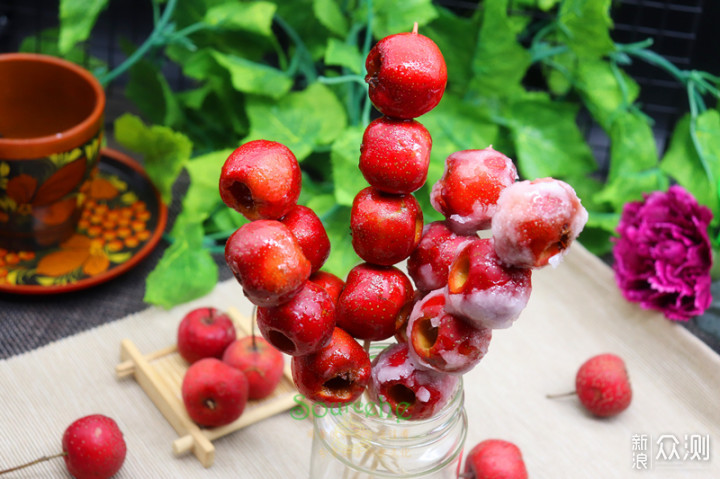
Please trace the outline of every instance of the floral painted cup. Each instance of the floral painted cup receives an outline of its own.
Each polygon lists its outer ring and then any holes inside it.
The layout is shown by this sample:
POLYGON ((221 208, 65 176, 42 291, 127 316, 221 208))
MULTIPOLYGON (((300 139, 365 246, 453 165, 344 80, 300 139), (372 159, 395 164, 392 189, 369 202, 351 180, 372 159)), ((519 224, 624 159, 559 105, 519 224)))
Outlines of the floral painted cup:
POLYGON ((86 70, 72 63, 47 55, 17 53, 0 54, 0 247, 12 250, 36 250, 56 245, 69 237, 75 231, 90 182, 96 171, 101 143, 105 95, 100 83, 86 70))

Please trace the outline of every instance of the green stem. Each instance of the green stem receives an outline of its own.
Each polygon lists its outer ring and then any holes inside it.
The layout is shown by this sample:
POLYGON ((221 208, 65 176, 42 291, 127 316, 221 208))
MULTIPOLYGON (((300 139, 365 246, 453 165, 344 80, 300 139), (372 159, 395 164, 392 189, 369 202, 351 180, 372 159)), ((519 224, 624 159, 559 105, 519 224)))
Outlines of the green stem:
POLYGON ((304 43, 302 39, 292 26, 280 16, 276 14, 274 18, 277 23, 281 27, 294 43, 296 48, 296 52, 291 64, 290 69, 299 68, 305 76, 308 82, 311 83, 317 80, 317 73, 315 69, 311 54, 304 43))
POLYGON ((178 0, 168 0, 167 4, 160 18, 156 24, 151 34, 141 46, 129 57, 117 67, 99 79, 100 83, 105 87, 113 80, 122 74, 145 55, 157 42, 162 35, 169 22, 178 0))
POLYGON ((704 108, 704 104, 699 105, 697 101, 702 101, 702 98, 698 96, 693 83, 689 82, 687 85, 687 91, 690 104, 690 116, 689 127, 691 139, 707 178, 712 182, 714 177, 705 156, 701 145, 697 136, 696 126, 698 113, 698 108, 704 108))
POLYGON ((639 47, 643 44, 642 43, 626 44, 628 45, 615 44, 618 51, 641 59, 646 62, 658 67, 666 71, 682 83, 686 85, 689 76, 688 72, 681 70, 672 63, 662 56, 648 49, 639 47))
POLYGON ((354 83, 359 84, 366 88, 366 83, 363 76, 358 75, 354 75, 351 74, 347 75, 342 75, 335 77, 318 76, 318 82, 325 84, 331 84, 354 83))
MULTIPOLYGON (((362 58, 366 59, 372 46, 373 34, 373 28, 372 28, 374 17, 372 0, 366 0, 367 13, 366 22, 366 31, 363 46, 363 54, 362 58)), ((367 93, 367 86, 364 82, 361 92, 363 96, 362 125, 368 125, 370 121, 371 102, 367 93)))

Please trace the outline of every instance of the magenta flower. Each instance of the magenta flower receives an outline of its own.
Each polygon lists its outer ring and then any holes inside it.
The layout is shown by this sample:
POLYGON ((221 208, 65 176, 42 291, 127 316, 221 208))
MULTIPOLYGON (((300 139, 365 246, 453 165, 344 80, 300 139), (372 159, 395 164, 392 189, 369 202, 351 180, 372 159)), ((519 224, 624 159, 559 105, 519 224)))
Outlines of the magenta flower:
POLYGON ((711 302, 710 284, 711 250, 707 229, 713 215, 710 209, 699 204, 693 196, 680 186, 671 186, 667 192, 655 192, 645 195, 643 201, 626 203, 618 228, 619 237, 613 239, 614 268, 617 283, 626 299, 638 303, 644 308, 662 311, 668 319, 685 321, 704 312, 711 302))

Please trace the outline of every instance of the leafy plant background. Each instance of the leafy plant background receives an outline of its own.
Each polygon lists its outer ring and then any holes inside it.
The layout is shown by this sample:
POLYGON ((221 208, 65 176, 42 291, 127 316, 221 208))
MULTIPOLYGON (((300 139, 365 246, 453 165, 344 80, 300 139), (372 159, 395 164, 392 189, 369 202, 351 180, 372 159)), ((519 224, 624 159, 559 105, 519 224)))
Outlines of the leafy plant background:
MULTIPOLYGON (((492 145, 515 160, 522 178, 551 176, 565 180, 575 188, 591 216, 580 241, 599 256, 607 253, 624 203, 640 199, 643 192, 666 189, 672 181, 683 185, 714 212, 711 235, 715 249, 720 246, 717 231, 720 220, 720 133, 719 78, 703 71, 682 71, 652 51, 651 41, 620 45, 612 40, 612 0, 485 0, 469 15, 462 15, 427 0, 295 0, 286 2, 218 0, 147 0, 153 4, 154 31, 142 45, 124 44, 127 60, 111 71, 98 60, 90 64, 103 84, 109 85, 126 72, 130 77, 124 92, 143 116, 123 115, 114 124, 115 140, 142 156, 148 173, 169 203, 174 182, 184 169, 191 181, 182 203, 182 210, 167 238, 172 242, 147 280, 145 301, 167 307, 205 295, 217 283, 218 271, 213 255, 222 251, 225 238, 246 221, 221 202, 217 189, 220 168, 230 151, 245 141, 262 138, 283 142, 296 154, 305 174, 300 202, 316 210, 326 226, 333 248, 325 269, 343 277, 358 260, 350 244, 349 214, 353 196, 367 184, 356 167, 364 127, 377 114, 367 99, 363 61, 373 43, 387 35, 411 29, 414 22, 441 47, 448 66, 448 87, 439 107, 419 118, 434 138, 427 185, 414 194, 423 206, 426 222, 442 219, 429 204, 429 187, 441 176, 445 157, 455 151, 492 145), (647 62, 670 74, 687 90, 687 114, 676 124, 667 151, 658 152, 653 134, 653 121, 638 102, 639 86, 625 71, 630 62, 647 62), (599 164, 577 123, 580 112, 587 112, 607 134, 611 143, 608 165, 599 164), (188 89, 174 92, 162 72, 167 63, 177 64, 191 81, 188 89)), ((61 0, 58 42, 42 46, 44 51, 77 60, 77 45, 88 38, 98 17, 110 0, 61 0)))

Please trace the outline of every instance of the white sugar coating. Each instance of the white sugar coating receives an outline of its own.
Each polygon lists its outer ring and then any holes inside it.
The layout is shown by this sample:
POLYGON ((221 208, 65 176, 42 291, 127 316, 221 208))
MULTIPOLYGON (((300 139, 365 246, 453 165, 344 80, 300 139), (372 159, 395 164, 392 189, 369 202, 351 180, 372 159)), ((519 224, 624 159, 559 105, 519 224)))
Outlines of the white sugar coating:
POLYGON ((410 377, 415 369, 414 365, 408 360, 396 366, 390 366, 388 359, 396 350, 405 347, 400 343, 390 346, 380 353, 376 359, 376 364, 374 364, 371 371, 374 381, 379 384, 401 380, 410 377))
POLYGON ((417 269, 416 274, 414 279, 416 283, 416 287, 421 290, 426 290, 430 287, 440 282, 441 280, 434 270, 432 264, 423 264, 417 269))
MULTIPOLYGON (((538 180, 517 182, 502 191, 498 200, 496 212, 492 220, 491 231, 497 255, 505 264, 522 267, 531 267, 535 265, 536 258, 529 246, 529 240, 523 236, 524 229, 514 227, 519 224, 540 219, 544 224, 557 225, 558 230, 567 224, 570 235, 565 241, 568 245, 581 233, 588 219, 588 214, 571 186, 562 181, 551 178, 543 178, 538 180)), ((565 249, 552 256, 550 263, 557 266, 567 250, 565 249)))
POLYGON ((427 403, 430 400, 431 396, 430 390, 429 392, 425 387, 421 387, 417 390, 416 394, 416 398, 421 402, 427 403))
POLYGON ((500 287, 493 287, 486 290, 452 294, 446 289, 447 300, 446 309, 449 313, 465 317, 473 326, 494 329, 505 329, 510 327, 526 306, 530 297, 531 287, 508 290, 500 287))
POLYGON ((446 218, 453 232, 459 235, 470 235, 475 233, 480 230, 488 229, 491 225, 491 219, 496 210, 496 204, 486 204, 480 201, 475 201, 472 206, 472 213, 465 215, 453 214, 446 218))
POLYGON ((496 210, 496 200, 493 193, 487 196, 489 191, 501 190, 515 182, 518 178, 517 170, 511 159, 490 147, 484 149, 464 150, 455 152, 447 157, 442 177, 431 188, 430 200, 433 208, 445 216, 451 229, 458 234, 467 235, 472 234, 479 230, 488 229, 491 225, 491 219, 496 210), (467 206, 461 208, 466 212, 451 211, 451 204, 465 204, 469 203, 470 198, 463 201, 462 195, 468 195, 468 191, 455 191, 456 184, 466 184, 470 189, 485 188, 470 205, 470 212, 467 214, 467 206))

